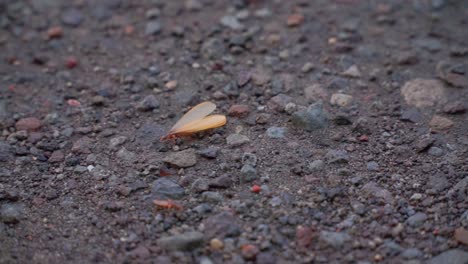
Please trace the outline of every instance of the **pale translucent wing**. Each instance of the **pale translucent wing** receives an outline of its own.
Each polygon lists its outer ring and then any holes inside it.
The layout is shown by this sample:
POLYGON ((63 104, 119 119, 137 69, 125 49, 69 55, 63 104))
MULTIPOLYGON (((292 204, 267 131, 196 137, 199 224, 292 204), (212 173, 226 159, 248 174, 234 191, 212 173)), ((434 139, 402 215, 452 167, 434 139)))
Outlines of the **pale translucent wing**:
POLYGON ((194 121, 200 120, 208 115, 216 109, 216 105, 214 103, 208 102, 204 102, 195 106, 189 111, 171 128, 170 133, 172 133, 176 130, 194 121))
POLYGON ((176 130, 171 132, 172 134, 183 133, 192 133, 222 126, 227 123, 226 122, 226 117, 223 115, 212 115, 204 118, 200 120, 194 121, 183 126, 176 130))

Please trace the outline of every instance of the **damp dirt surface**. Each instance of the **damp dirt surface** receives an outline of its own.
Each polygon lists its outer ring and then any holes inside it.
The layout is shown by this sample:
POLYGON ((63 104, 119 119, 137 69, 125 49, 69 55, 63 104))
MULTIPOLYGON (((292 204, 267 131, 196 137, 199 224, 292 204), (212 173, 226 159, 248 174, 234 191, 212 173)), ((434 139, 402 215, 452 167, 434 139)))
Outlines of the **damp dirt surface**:
POLYGON ((151 0, 132 1, 116 0, 36 0, 14 1, 0 0, 0 263, 261 263, 397 263, 468 264, 468 2, 460 0, 363 1, 355 0, 269 0, 181 0, 173 1, 151 0), (174 140, 159 141, 186 111, 205 100, 218 105, 214 113, 227 115, 227 125, 174 140))

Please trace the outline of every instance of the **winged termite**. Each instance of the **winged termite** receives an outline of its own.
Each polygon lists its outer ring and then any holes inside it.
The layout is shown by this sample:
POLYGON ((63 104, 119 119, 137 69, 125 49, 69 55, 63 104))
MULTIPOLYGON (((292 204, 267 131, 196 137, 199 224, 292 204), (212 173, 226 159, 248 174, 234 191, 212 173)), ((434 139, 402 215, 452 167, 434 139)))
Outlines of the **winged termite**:
POLYGON ((226 122, 226 117, 223 115, 215 115, 207 116, 211 113, 216 109, 216 105, 211 102, 204 102, 195 106, 182 117, 171 129, 166 136, 161 137, 161 140, 171 139, 175 138, 179 136, 189 135, 193 133, 223 126, 226 122))
POLYGON ((166 209, 170 209, 183 210, 183 206, 178 203, 174 201, 170 200, 153 200, 153 204, 158 208, 166 209))

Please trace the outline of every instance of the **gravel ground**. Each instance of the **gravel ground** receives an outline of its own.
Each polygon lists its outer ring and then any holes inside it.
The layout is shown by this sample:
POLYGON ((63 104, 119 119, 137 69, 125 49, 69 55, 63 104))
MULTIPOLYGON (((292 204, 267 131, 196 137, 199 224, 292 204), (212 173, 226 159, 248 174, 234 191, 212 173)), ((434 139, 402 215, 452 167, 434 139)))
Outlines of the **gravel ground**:
POLYGON ((468 2, 459 0, 398 0, 386 1, 342 0, 219 0, 145 0, 135 1, 113 0, 0 0, 0 263, 259 263, 395 263, 468 264, 468 2), (226 126, 172 141, 158 141, 189 108, 206 100, 217 104, 216 114, 225 114, 228 119, 226 126))

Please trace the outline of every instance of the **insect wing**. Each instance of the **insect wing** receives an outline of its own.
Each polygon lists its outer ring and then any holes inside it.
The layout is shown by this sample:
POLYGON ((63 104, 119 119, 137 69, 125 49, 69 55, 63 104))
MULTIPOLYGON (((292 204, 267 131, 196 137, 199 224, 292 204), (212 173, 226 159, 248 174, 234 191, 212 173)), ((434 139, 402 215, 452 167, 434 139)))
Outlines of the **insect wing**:
POLYGON ((186 125, 195 121, 200 120, 207 116, 208 115, 216 109, 216 105, 214 103, 208 102, 204 102, 195 106, 189 111, 174 125, 170 131, 170 133, 173 133, 186 125))
POLYGON ((175 134, 178 133, 192 133, 222 126, 227 123, 226 122, 226 117, 223 115, 212 115, 204 118, 200 120, 194 121, 185 125, 174 131, 171 132, 175 134))

